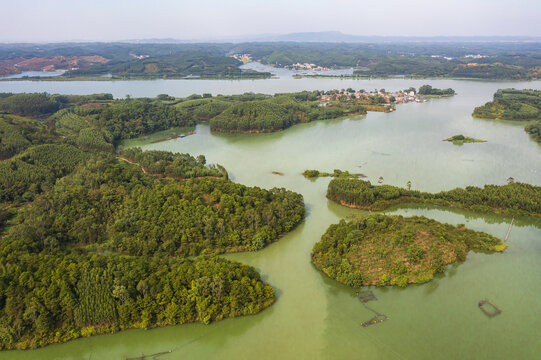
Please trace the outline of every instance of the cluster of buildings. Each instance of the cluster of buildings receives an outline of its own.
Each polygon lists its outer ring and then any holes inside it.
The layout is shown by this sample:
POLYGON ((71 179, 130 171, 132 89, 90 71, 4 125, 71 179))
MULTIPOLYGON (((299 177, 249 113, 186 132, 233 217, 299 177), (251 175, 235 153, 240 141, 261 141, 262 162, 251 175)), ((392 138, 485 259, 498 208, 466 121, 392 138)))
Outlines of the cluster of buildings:
POLYGON ((247 63, 252 62, 252 58, 251 54, 233 54, 232 57, 244 63, 247 63))
POLYGON ((467 54, 469 55, 465 55, 464 58, 466 58, 479 59, 488 57, 489 56, 478 54, 467 54))
POLYGON ((439 55, 431 55, 432 58, 443 58, 447 60, 454 60, 452 59, 454 58, 445 56, 439 55))
POLYGON ((131 53, 130 51, 129 56, 139 59, 144 59, 149 57, 149 55, 144 54, 138 55, 132 52, 131 53))
POLYGON ((303 70, 318 71, 322 71, 331 70, 330 68, 326 67, 319 66, 315 64, 307 63, 297 63, 287 66, 285 66, 286 69, 295 70, 303 70))
POLYGON ((421 100, 414 91, 408 91, 386 92, 378 91, 370 92, 358 91, 354 92, 346 91, 336 92, 336 93, 320 95, 320 100, 325 103, 332 101, 339 101, 345 96, 348 101, 355 100, 362 103, 365 102, 372 102, 377 96, 377 103, 390 105, 393 104, 398 104, 412 102, 421 102, 421 100))

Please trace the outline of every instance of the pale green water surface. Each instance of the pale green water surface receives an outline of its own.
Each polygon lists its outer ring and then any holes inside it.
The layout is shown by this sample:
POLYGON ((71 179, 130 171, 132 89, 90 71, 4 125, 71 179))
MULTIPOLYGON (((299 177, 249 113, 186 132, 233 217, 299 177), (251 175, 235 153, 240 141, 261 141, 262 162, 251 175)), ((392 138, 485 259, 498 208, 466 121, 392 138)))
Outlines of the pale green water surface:
MULTIPOLYGON (((506 87, 541 88, 541 82, 507 83, 442 80, 351 80, 287 79, 230 82, 205 80, 107 83, 16 83, 19 91, 42 91, 45 85, 50 92, 70 91, 76 93, 109 92, 114 87, 130 88, 133 96, 153 96, 161 92, 179 96, 195 93, 284 92, 304 89, 361 88, 394 90, 427 83, 440 88, 453 87, 458 93, 456 97, 402 105, 393 113, 370 113, 364 116, 299 125, 279 133, 254 135, 234 135, 212 134, 207 125, 198 125, 195 136, 144 145, 144 149, 157 149, 206 155, 208 162, 225 165, 234 181, 248 185, 264 187, 284 187, 304 194, 307 210, 306 221, 276 243, 256 253, 234 254, 227 257, 255 266, 279 295, 276 304, 258 315, 219 322, 209 325, 183 325, 151 330, 135 330, 77 340, 36 350, 0 353, 0 359, 120 359, 173 350, 159 359, 526 359, 541 358, 541 300, 541 219, 516 218, 504 254, 469 253, 466 262, 449 266, 446 273, 426 284, 401 289, 381 288, 373 290, 379 299, 369 305, 391 318, 387 322, 364 328, 359 325, 373 316, 355 299, 355 291, 325 277, 310 264, 311 248, 329 225, 358 211, 342 207, 324 198, 329 179, 307 180, 300 175, 305 168, 331 171, 336 168, 366 174, 373 183, 382 175, 385 183, 402 186, 411 180, 413 189, 436 191, 471 185, 502 184, 511 176, 520 181, 541 185, 541 146, 529 139, 520 123, 472 119, 472 108, 489 100, 496 89, 506 87), (489 319, 477 307, 478 300, 489 298, 504 311, 501 315, 489 319), (441 140, 460 133, 489 141, 458 146, 441 140), (272 171, 283 172, 284 176, 272 175, 272 171)), ((453 224, 464 223, 470 228, 504 238, 511 218, 429 206, 396 208, 390 212, 406 216, 422 215, 453 224)), ((0 83, 0 92, 4 90, 9 83, 0 83)))

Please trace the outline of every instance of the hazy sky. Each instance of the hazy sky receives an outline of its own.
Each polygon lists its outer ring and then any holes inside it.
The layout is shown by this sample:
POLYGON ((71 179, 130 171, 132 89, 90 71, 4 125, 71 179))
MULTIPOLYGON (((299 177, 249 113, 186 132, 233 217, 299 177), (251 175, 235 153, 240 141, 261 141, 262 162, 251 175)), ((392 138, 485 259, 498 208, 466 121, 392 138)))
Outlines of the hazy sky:
POLYGON ((91 40, 105 41, 150 38, 198 39, 245 35, 338 30, 344 33, 360 35, 390 35, 419 36, 456 35, 460 36, 507 35, 541 36, 541 0, 347 0, 220 0, 192 0, 188 1, 158 0, 31 0, 13 1, 1 0, 0 42, 13 42, 91 40))

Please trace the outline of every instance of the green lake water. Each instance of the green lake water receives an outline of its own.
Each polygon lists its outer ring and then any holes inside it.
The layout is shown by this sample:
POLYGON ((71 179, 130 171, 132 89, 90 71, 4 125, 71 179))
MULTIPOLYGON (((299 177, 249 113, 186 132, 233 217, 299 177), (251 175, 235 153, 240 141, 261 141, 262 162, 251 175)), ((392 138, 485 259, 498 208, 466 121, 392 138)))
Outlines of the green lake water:
MULTIPOLYGON (((355 88, 396 90, 427 83, 438 88, 452 87, 459 93, 456 97, 399 105, 394 113, 370 113, 364 116, 315 122, 296 126, 278 133, 253 135, 212 134, 207 125, 198 125, 195 135, 152 144, 142 143, 143 148, 206 155, 208 163, 219 163, 227 168, 233 181, 266 188, 284 187, 303 194, 307 210, 306 220, 291 233, 259 252, 227 255, 227 257, 254 266, 275 289, 278 302, 258 315, 222 321, 208 325, 192 324, 149 330, 133 330, 81 339, 36 350, 1 352, 0 359, 119 359, 170 351, 158 359, 520 359, 541 358, 541 302, 537 297, 541 292, 541 219, 516 218, 509 238, 507 250, 501 254, 469 253, 465 262, 449 266, 446 272, 427 284, 411 286, 405 289, 379 288, 373 290, 378 299, 368 305, 389 317, 388 321, 367 328, 359 325, 373 316, 355 297, 355 290, 341 285, 318 272, 310 262, 310 250, 329 225, 358 212, 338 205, 325 199, 328 178, 309 181, 300 174, 306 169, 329 171, 340 169, 363 174, 374 183, 381 176, 386 184, 404 186, 411 180, 412 188, 425 191, 440 191, 469 185, 504 184, 508 177, 541 186, 541 146, 530 139, 520 123, 474 119, 470 116, 474 107, 488 102, 498 88, 508 87, 541 89, 541 82, 508 83, 443 80, 340 80, 283 78, 279 79, 235 82, 206 80, 129 82, 0 83, 0 90, 25 91, 71 92, 76 93, 109 92, 111 88, 121 88, 116 95, 153 96, 159 93, 181 96, 193 93, 239 93, 250 91, 270 93, 312 89, 355 88), (502 314, 490 319, 479 310, 477 303, 487 297, 503 310, 502 314), (488 141, 456 146, 441 140, 458 134, 488 141)), ((467 227, 505 238, 511 218, 504 216, 486 215, 431 206, 395 208, 389 212, 406 216, 421 215, 452 224, 464 223, 467 227)))

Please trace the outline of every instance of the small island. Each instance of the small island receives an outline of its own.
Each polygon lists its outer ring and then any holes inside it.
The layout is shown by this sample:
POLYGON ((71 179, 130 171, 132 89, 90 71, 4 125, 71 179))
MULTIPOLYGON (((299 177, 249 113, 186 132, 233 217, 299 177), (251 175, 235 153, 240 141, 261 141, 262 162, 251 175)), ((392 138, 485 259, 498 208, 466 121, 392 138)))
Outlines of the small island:
POLYGON ((334 169, 333 173, 321 172, 318 170, 310 170, 306 169, 302 174, 305 178, 312 179, 320 177, 324 177, 345 178, 364 178, 367 176, 365 175, 360 173, 356 174, 352 174, 347 171, 343 171, 338 169, 334 169))
POLYGON ((461 134, 457 135, 455 135, 451 137, 444 140, 443 141, 453 142, 451 143, 461 145, 465 143, 479 143, 486 142, 486 140, 477 139, 473 138, 467 137, 461 134))
POLYGON ((465 260, 469 250, 479 250, 493 252, 501 252, 506 248, 506 244, 492 235, 468 229, 462 225, 454 226, 423 217, 415 217, 389 216, 376 214, 349 222, 342 220, 337 224, 331 225, 323 235, 320 241, 315 244, 312 253, 312 261, 316 267, 330 277, 346 285, 355 287, 375 285, 379 286, 394 285, 402 287, 416 283, 424 283, 431 280, 436 273, 444 272, 448 264, 465 260))

